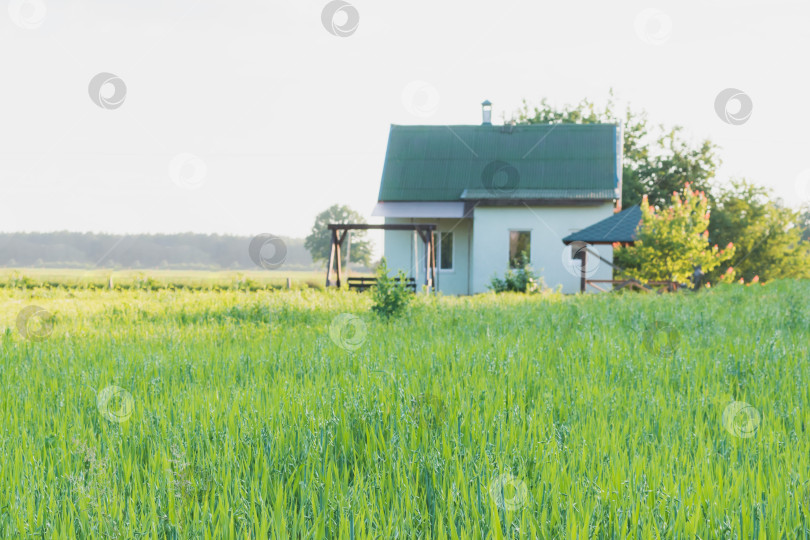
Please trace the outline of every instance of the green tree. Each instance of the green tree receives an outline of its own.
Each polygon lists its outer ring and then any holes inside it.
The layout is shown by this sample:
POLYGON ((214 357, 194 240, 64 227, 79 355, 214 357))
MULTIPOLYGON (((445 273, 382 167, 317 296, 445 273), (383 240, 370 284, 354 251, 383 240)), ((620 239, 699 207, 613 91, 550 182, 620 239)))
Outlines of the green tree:
POLYGON ((731 243, 721 251, 716 245, 709 247, 709 221, 708 200, 703 192, 693 191, 687 183, 682 196, 674 191, 671 196, 671 206, 659 211, 650 204, 645 196, 641 201, 642 219, 637 234, 638 238, 634 245, 622 247, 614 244, 614 260, 628 275, 643 281, 671 280, 686 284, 693 273, 695 266, 700 266, 706 274, 734 256, 735 248, 731 243))
MULTIPOLYGON (((797 278, 810 277, 810 244, 803 236, 807 229, 807 215, 783 206, 781 202, 772 200, 772 191, 743 180, 734 180, 728 186, 717 190, 709 227, 709 238, 720 245, 732 241, 737 248, 733 264, 736 276, 750 282, 756 275, 763 281, 781 278, 797 278)), ((720 274, 716 271, 706 276, 710 281, 719 279, 720 274)))
MULTIPOLYGON (((362 224, 366 223, 365 219, 357 212, 347 206, 335 204, 317 215, 310 234, 306 237, 304 245, 311 255, 314 261, 328 261, 331 244, 331 233, 326 226, 330 223, 345 224, 349 223, 362 224)), ((351 231, 350 261, 370 265, 372 246, 371 242, 367 239, 366 231, 356 231, 351 231)), ((346 254, 346 239, 340 247, 342 256, 346 254)))
POLYGON ((720 162, 717 146, 707 139, 695 145, 685 138, 681 127, 650 126, 646 111, 635 111, 629 107, 622 114, 616 111, 612 91, 606 104, 602 109, 586 98, 575 105, 553 106, 544 98, 539 106, 531 107, 524 101, 521 109, 514 113, 512 120, 520 124, 557 123, 577 123, 581 124, 604 123, 623 123, 623 173, 622 206, 626 208, 641 202, 643 195, 647 196, 650 205, 662 207, 669 203, 669 193, 683 190, 688 182, 696 190, 710 193, 710 181, 714 178, 720 162))

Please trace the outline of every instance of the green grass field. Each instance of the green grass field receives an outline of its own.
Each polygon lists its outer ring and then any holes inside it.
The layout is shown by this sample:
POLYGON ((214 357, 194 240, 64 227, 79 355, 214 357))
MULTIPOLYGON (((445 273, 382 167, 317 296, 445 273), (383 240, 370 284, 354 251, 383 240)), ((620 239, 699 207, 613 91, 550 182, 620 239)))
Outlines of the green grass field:
POLYGON ((4 287, 0 291, 0 319, 3 390, 0 396, 0 538, 86 538, 806 538, 810 508, 809 372, 810 283, 778 282, 756 287, 724 286, 694 294, 614 294, 575 296, 482 295, 464 298, 418 298, 404 317, 384 323, 370 312, 371 296, 341 291, 296 290, 288 291, 91 290, 4 287))
POLYGON ((20 269, 0 268, 0 287, 17 287, 24 285, 31 287, 98 288, 109 288, 111 282, 114 289, 147 288, 187 288, 191 289, 238 288, 248 283, 254 288, 286 288, 287 279, 291 279, 291 288, 322 288, 325 282, 325 271, 268 271, 264 270, 232 271, 160 270, 156 269, 130 270, 25 268, 20 269))

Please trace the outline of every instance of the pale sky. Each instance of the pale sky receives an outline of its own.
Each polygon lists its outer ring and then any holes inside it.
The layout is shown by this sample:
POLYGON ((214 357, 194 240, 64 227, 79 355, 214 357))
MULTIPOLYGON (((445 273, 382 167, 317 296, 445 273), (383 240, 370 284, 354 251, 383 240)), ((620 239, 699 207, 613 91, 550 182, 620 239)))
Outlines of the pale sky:
POLYGON ((647 109, 652 121, 685 126, 690 136, 715 140, 722 148, 721 180, 738 175, 770 187, 793 206, 810 199, 810 79, 806 65, 810 44, 810 1, 719 1, 603 2, 356 0, 334 16, 338 29, 351 26, 352 6, 360 22, 343 37, 330 34, 321 19, 327 0, 263 1, 212 1, 7 0, 0 21, 0 231, 191 232, 306 236, 317 213, 333 203, 348 204, 369 218, 376 199, 390 124, 480 124, 480 101, 491 99, 495 124, 518 108, 523 98, 534 104, 544 97, 559 105, 587 97, 603 103, 611 86, 620 102, 647 109), (753 113, 738 125, 724 122, 715 111, 715 97, 729 87, 749 96, 753 113), (98 73, 111 73, 126 85, 124 95, 105 85, 101 91, 109 109, 95 104, 88 88, 98 73))

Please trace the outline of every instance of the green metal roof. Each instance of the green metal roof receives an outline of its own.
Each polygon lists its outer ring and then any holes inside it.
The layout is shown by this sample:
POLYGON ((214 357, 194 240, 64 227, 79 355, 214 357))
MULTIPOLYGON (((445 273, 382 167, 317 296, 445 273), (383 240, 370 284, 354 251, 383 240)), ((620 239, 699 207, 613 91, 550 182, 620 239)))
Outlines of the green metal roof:
POLYGON ((566 245, 577 241, 593 244, 603 244, 617 242, 634 242, 637 238, 636 234, 638 226, 642 218, 641 208, 635 205, 568 236, 562 239, 566 245))
POLYGON ((468 126, 391 126, 378 201, 450 201, 484 199, 509 199, 532 198, 608 200, 621 196, 619 192, 621 168, 619 130, 614 124, 540 124, 534 125, 500 126, 482 125, 468 126))

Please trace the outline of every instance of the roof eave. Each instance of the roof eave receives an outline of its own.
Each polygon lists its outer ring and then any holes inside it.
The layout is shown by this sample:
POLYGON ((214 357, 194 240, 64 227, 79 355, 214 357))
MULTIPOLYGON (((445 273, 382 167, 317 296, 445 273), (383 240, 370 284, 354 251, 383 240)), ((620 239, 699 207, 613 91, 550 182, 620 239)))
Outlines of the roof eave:
POLYGON ((501 199, 490 198, 486 199, 467 199, 465 200, 478 206, 494 207, 531 206, 598 206, 608 202, 612 202, 612 199, 559 198, 552 199, 550 198, 538 199, 501 199))
POLYGON ((614 243, 618 243, 622 245, 626 245, 631 246, 635 244, 635 240, 616 240, 612 241, 602 240, 594 240, 574 239, 570 239, 567 237, 562 240, 565 245, 569 245, 575 242, 582 242, 591 245, 613 245, 614 243))

